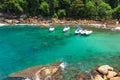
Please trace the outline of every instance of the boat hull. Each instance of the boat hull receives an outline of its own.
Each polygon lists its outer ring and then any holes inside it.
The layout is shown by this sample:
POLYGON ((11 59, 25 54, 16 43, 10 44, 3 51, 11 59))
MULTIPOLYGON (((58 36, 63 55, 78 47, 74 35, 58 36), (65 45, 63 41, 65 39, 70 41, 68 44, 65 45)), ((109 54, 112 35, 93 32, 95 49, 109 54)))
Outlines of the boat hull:
POLYGON ((51 32, 55 30, 55 28, 49 28, 50 33, 51 32))
POLYGON ((80 31, 76 30, 75 33, 75 34, 88 35, 92 34, 94 32, 90 30, 91 31, 85 30, 78 30, 80 31))

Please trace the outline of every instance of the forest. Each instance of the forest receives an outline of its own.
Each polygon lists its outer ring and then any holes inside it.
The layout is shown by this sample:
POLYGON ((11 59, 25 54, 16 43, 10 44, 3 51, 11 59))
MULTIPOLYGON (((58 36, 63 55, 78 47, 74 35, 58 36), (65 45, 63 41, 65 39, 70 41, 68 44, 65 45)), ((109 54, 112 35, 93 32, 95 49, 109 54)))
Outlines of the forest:
POLYGON ((119 21, 120 17, 120 0, 0 0, 0 12, 8 14, 19 15, 26 14, 24 15, 31 16, 37 16, 43 18, 65 18, 82 19, 118 19, 119 21))

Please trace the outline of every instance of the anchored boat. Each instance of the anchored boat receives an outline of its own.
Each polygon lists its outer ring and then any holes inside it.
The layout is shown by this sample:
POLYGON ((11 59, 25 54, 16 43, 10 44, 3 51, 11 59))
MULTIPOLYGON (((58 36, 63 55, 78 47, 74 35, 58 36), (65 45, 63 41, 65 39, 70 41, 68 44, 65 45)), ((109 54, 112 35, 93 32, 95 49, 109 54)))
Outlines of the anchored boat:
POLYGON ((92 30, 88 30, 84 29, 86 30, 81 30, 80 33, 82 35, 89 35, 94 32, 92 30))
POLYGON ((75 34, 79 34, 82 30, 82 29, 83 28, 79 27, 75 30, 75 34))
POLYGON ((63 32, 65 32, 71 29, 70 28, 68 25, 68 27, 64 27, 63 32))
POLYGON ((83 28, 79 27, 75 30, 75 34, 88 35, 89 35, 94 32, 91 30, 81 29, 83 28))
POLYGON ((55 30, 55 28, 54 27, 50 27, 49 30, 51 32, 55 30))

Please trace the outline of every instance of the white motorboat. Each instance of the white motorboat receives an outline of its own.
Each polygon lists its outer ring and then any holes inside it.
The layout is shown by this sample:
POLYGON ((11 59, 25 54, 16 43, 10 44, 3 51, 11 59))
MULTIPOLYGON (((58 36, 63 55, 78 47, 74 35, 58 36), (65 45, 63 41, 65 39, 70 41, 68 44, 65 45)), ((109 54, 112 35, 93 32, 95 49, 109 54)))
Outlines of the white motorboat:
POLYGON ((82 29, 83 28, 79 27, 75 30, 75 34, 79 34, 81 31, 82 29))
POLYGON ((79 34, 79 31, 77 30, 75 30, 75 34, 79 34))
POLYGON ((94 32, 91 30, 89 30, 83 29, 79 27, 75 30, 75 34, 88 35, 89 35, 94 32))
POLYGON ((82 35, 89 35, 94 31, 90 30, 81 30, 80 33, 82 35))
POLYGON ((49 30, 51 32, 55 30, 55 28, 54 27, 50 27, 49 30))
POLYGON ((71 27, 64 27, 63 32, 65 32, 71 29, 69 28, 71 27))

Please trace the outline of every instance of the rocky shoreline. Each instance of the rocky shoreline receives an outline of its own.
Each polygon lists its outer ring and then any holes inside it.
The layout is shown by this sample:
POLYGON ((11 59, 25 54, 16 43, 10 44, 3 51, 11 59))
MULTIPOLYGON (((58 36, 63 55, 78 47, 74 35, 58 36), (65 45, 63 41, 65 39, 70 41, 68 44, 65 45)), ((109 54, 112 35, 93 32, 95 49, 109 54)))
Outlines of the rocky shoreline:
POLYGON ((31 18, 26 18, 12 19, 8 19, 0 20, 0 25, 4 25, 4 24, 8 25, 21 24, 32 24, 33 26, 33 24, 37 25, 41 25, 43 27, 49 27, 51 23, 52 24, 62 24, 77 25, 82 25, 94 27, 99 28, 105 28, 109 29, 113 28, 120 27, 120 25, 119 21, 115 20, 84 20, 78 19, 80 20, 67 19, 63 19, 61 20, 56 18, 48 19, 42 19, 37 17, 33 17, 31 18))
MULTIPOLYGON (((11 74, 4 80, 23 80, 21 79, 28 80, 65 80, 63 76, 64 71, 65 72, 64 68, 65 70, 65 64, 61 62, 57 62, 59 63, 50 64, 52 65, 38 66, 26 69, 16 73, 11 74)), ((120 80, 120 72, 119 70, 117 71, 114 70, 116 69, 108 65, 103 65, 98 67, 94 69, 93 69, 86 74, 81 72, 77 73, 76 71, 75 79, 73 80, 120 80)), ((73 78, 69 79, 72 80, 72 79, 73 78)))

